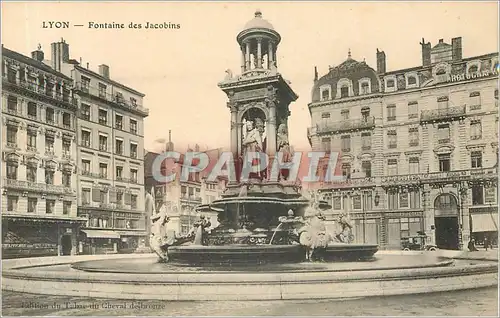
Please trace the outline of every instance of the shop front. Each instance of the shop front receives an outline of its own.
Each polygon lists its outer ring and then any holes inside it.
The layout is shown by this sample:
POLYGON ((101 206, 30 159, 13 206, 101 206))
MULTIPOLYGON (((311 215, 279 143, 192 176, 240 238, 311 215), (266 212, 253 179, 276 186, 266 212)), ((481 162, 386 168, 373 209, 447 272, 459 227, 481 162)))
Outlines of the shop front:
POLYGON ((468 211, 470 212, 471 232, 477 246, 484 246, 484 242, 487 241, 494 246, 498 246, 498 208, 478 208, 476 209, 472 208, 468 211))
POLYGON ((80 231, 81 233, 79 244, 79 253, 88 255, 105 254, 111 254, 118 253, 118 250, 120 242, 120 236, 117 232, 109 230, 85 229, 80 231))
POLYGON ((144 248, 146 245, 147 231, 117 231, 120 235, 120 243, 118 249, 119 253, 131 253, 135 252, 138 248, 144 248))
POLYGON ((384 214, 385 238, 384 245, 386 249, 397 250, 401 249, 401 239, 405 237, 413 236, 417 235, 419 231, 423 231, 424 227, 423 215, 423 211, 406 211, 404 212, 387 212, 384 214))

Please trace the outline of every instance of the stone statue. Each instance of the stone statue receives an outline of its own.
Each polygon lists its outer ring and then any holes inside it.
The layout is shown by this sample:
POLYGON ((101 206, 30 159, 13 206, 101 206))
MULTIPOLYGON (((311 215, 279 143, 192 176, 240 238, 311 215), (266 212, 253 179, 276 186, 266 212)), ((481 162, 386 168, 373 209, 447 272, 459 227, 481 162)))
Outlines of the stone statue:
MULTIPOLYGON (((278 128, 277 135, 277 150, 282 153, 282 162, 286 163, 287 162, 291 162, 292 158, 291 148, 289 144, 288 137, 287 128, 285 124, 280 124, 278 128)), ((287 180, 289 172, 288 169, 282 169, 280 172, 280 177, 283 177, 283 179, 287 180)))
POLYGON ((253 128, 253 122, 251 121, 247 121, 246 124, 246 133, 243 139, 242 145, 244 150, 243 152, 244 156, 248 151, 253 152, 258 152, 262 151, 262 141, 260 133, 257 128, 253 128))
POLYGON ((315 258, 323 261, 323 250, 327 247, 330 240, 330 237, 327 232, 326 228, 325 217, 321 211, 319 211, 317 204, 313 203, 306 211, 306 218, 305 226, 298 231, 300 235, 299 240, 300 244, 306 248, 306 260, 311 261, 315 258), (314 212, 314 214, 310 214, 314 212))
POLYGON ((338 218, 338 223, 340 227, 340 231, 339 232, 335 237, 336 240, 342 243, 352 243, 354 240, 354 235, 352 234, 352 230, 353 226, 351 221, 348 215, 343 213, 341 213, 338 218))
POLYGON ((225 74, 226 72, 225 80, 228 80, 233 78, 233 74, 231 70, 230 69, 226 69, 225 74))
POLYGON ((195 222, 193 227, 195 230, 194 241, 193 245, 208 245, 207 238, 207 229, 211 226, 211 222, 210 221, 206 219, 204 215, 200 215, 199 220, 195 222))
POLYGON ((166 224, 168 223, 169 219, 167 215, 165 204, 160 208, 159 212, 154 214, 151 219, 152 221, 150 239, 150 246, 153 251, 158 255, 161 261, 168 261, 168 255, 167 250, 163 245, 173 245, 175 241, 175 238, 167 238, 165 234, 166 228, 166 224))

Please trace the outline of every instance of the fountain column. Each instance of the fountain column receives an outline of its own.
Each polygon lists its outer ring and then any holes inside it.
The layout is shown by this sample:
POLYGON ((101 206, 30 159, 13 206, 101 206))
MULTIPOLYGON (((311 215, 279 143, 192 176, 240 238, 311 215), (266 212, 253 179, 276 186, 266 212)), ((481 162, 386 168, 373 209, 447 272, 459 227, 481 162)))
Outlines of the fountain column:
POLYGON ((276 134, 276 107, 275 98, 276 97, 272 96, 266 99, 268 105, 269 111, 269 117, 267 125, 267 152, 270 158, 275 156, 277 139, 276 134))
POLYGON ((231 111, 231 121, 230 128, 231 126, 230 139, 230 145, 231 143, 230 149, 235 159, 237 157, 238 149, 238 133, 237 112, 237 103, 235 102, 229 102, 228 105, 231 111))

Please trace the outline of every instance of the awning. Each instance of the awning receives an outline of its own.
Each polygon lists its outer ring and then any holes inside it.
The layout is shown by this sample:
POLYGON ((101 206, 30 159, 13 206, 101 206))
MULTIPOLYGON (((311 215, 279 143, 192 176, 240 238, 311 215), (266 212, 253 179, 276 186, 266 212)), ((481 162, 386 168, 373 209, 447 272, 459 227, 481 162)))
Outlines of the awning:
POLYGON ((135 231, 117 231, 117 233, 123 237, 124 236, 146 236, 148 235, 146 231, 139 231, 141 232, 135 231))
POLYGON ((479 232, 498 231, 498 223, 497 225, 498 214, 496 213, 484 213, 482 214, 473 214, 471 215, 472 219, 472 232, 479 232))
POLYGON ((82 230, 87 236, 87 238, 102 238, 115 239, 119 239, 120 237, 121 236, 117 233, 112 231, 90 230, 82 230))

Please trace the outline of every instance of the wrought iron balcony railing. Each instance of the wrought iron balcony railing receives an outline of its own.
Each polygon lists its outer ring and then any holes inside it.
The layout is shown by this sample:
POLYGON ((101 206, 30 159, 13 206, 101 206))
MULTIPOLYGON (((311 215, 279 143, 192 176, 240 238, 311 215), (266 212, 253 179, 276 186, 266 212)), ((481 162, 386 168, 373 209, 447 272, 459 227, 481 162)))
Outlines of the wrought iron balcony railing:
POLYGON ((350 120, 341 121, 335 122, 321 123, 317 124, 317 128, 316 130, 318 134, 334 132, 351 131, 365 129, 371 129, 375 127, 375 118, 372 116, 366 118, 350 120))
POLYGON ((146 108, 134 102, 125 100, 121 95, 117 94, 110 94, 96 88, 82 84, 82 82, 75 82, 75 90, 82 92, 112 103, 119 105, 132 111, 135 111, 145 115, 149 115, 149 109, 146 108))
POLYGON ((18 189, 22 190, 31 191, 35 191, 45 193, 51 193, 63 195, 66 194, 73 195, 76 193, 74 189, 63 185, 56 185, 19 180, 8 179, 4 179, 4 184, 6 188, 18 189))
POLYGON ((466 107, 464 104, 463 106, 451 107, 441 109, 429 110, 422 110, 421 115, 420 122, 430 122, 449 121, 456 120, 464 117, 466 113, 466 107))
POLYGON ((10 79, 7 75, 3 75, 3 83, 13 85, 20 88, 36 93, 43 96, 48 97, 54 100, 65 102, 73 105, 77 105, 77 100, 70 95, 65 93, 58 92, 53 90, 53 87, 41 86, 36 83, 20 80, 14 79, 10 79))

